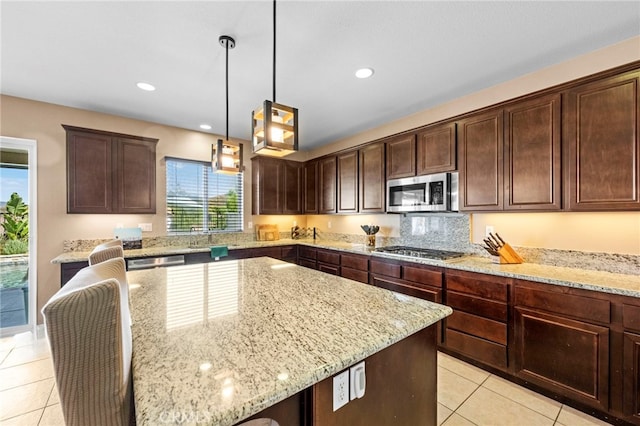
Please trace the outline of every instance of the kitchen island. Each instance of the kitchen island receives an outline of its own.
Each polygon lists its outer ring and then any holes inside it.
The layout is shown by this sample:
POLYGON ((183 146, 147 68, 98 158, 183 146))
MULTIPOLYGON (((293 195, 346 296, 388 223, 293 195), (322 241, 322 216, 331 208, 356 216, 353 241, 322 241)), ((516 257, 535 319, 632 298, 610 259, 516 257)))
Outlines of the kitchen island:
MULTIPOLYGON (((405 410, 408 399, 430 410, 425 415, 435 424, 436 324, 453 311, 448 307, 268 258, 251 259, 180 266, 128 273, 133 325, 133 376, 137 424, 193 424, 232 425, 313 388, 313 391, 295 401, 305 401, 299 419, 328 419, 332 415, 331 406, 325 408, 327 385, 336 374, 365 359, 368 382, 363 400, 379 401, 375 394, 384 393, 386 411, 393 410, 395 398, 405 410), (397 377, 396 368, 404 369, 413 382, 429 382, 423 394, 388 393, 397 377), (381 356, 404 342, 418 342, 393 353, 393 362, 379 361, 381 356), (416 356, 424 361, 420 371, 402 363, 403 352, 407 361, 416 356), (422 344, 424 334, 432 341, 422 344)), ((361 400, 354 400, 335 412, 353 414, 361 400)))

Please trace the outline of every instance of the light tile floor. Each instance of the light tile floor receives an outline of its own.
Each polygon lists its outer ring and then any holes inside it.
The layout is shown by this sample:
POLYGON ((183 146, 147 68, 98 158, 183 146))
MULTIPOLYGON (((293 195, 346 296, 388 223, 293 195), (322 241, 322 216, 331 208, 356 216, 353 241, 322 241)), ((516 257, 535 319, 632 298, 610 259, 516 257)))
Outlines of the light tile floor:
MULTIPOLYGON (((440 352, 438 358, 438 424, 445 426, 489 425, 494 426, 504 425, 535 426, 541 425, 558 426, 603 425, 607 423, 533 392, 440 352)), ((30 332, 10 338, 0 339, 0 426, 62 426, 64 422, 54 381, 50 355, 46 341, 42 339, 33 340, 30 332)))

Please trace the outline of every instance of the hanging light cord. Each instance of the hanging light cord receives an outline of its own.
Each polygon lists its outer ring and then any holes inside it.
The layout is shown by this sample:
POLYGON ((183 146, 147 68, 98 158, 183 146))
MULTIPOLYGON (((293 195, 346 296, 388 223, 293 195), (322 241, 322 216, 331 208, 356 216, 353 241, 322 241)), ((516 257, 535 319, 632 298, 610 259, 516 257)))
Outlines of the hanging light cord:
POLYGON ((226 55, 225 60, 226 68, 225 66, 226 96, 226 141, 230 140, 229 139, 229 87, 228 68, 229 70, 228 64, 229 46, 230 42, 228 39, 225 45, 225 49, 226 55))
POLYGON ((276 103, 276 0, 274 0, 273 3, 273 78, 273 102, 276 103))

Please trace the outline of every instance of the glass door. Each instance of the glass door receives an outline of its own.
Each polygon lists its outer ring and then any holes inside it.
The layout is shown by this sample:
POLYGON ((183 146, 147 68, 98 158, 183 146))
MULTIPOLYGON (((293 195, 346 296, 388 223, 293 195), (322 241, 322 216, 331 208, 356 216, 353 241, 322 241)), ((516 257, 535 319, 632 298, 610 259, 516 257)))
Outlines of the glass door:
POLYGON ((36 141, 5 137, 0 137, 0 336, 7 336, 22 332, 35 330, 37 298, 36 252, 36 141))

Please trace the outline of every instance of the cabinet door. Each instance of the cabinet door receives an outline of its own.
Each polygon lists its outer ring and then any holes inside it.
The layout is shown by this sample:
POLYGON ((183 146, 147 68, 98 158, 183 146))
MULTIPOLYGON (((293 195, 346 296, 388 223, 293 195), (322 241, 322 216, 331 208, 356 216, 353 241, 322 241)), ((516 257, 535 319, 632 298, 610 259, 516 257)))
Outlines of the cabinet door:
POLYGON ((320 160, 318 173, 319 187, 319 208, 318 213, 322 214, 335 213, 336 211, 336 156, 331 156, 320 160))
POLYGON ((283 186, 281 190, 283 207, 282 205, 282 213, 291 215, 302 214, 301 186, 302 178, 302 167, 301 163, 290 161, 284 161, 283 168, 283 186))
POLYGON ((311 161, 306 163, 305 164, 303 169, 304 209, 304 214, 318 214, 318 161, 311 161))
POLYGON ((387 164, 387 179, 407 177, 415 176, 416 172, 416 159, 415 134, 409 134, 394 138, 386 142, 387 164))
POLYGON ((473 211, 495 211, 502 210, 503 204, 503 114, 501 109, 475 115, 464 119, 458 123, 459 139, 458 151, 460 182, 460 210, 473 211))
POLYGON ((504 210, 561 210, 561 163, 560 94, 555 94, 541 98, 515 104, 505 108, 505 125, 504 134, 505 152, 504 165, 505 183, 504 210))
POLYGON ((639 139, 640 117, 640 94, 638 85, 640 72, 636 71, 576 87, 568 91, 563 124, 564 139, 567 149, 568 166, 565 184, 568 191, 567 198, 569 210, 623 210, 640 209, 640 144, 639 139))
POLYGON ((515 307, 515 354, 516 375, 520 378, 574 400, 606 411, 608 407, 609 369, 609 328, 522 308, 515 307))
POLYGON ((456 136, 456 123, 449 123, 429 127, 421 131, 417 135, 417 175, 454 171, 457 169, 456 136))
POLYGON ((624 386, 624 414, 633 418, 636 422, 640 422, 640 334, 624 332, 624 364, 623 368, 624 386))
POLYGON ((350 152, 341 154, 337 156, 337 170, 338 174, 337 187, 337 198, 338 206, 337 211, 340 213, 356 213, 358 210, 358 151, 352 151, 350 152))
POLYGON ((252 212, 257 215, 282 214, 281 190, 283 179, 283 164, 282 160, 260 157, 252 159, 252 194, 254 195, 252 212))
POLYGON ((118 213, 127 214, 156 213, 156 178, 155 174, 156 166, 156 143, 154 142, 117 138, 115 142, 118 166, 116 176, 117 180, 116 193, 118 213))
POLYGON ((115 159, 112 144, 112 138, 107 135, 79 132, 67 130, 67 213, 114 213, 113 196, 114 177, 112 172, 115 159))
POLYGON ((384 143, 377 143, 366 146, 359 151, 360 160, 359 181, 359 211, 362 213, 384 213, 386 208, 385 201, 386 184, 385 177, 385 148, 384 143))

